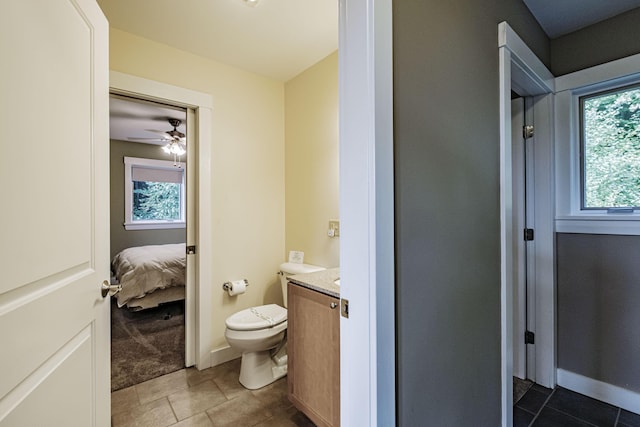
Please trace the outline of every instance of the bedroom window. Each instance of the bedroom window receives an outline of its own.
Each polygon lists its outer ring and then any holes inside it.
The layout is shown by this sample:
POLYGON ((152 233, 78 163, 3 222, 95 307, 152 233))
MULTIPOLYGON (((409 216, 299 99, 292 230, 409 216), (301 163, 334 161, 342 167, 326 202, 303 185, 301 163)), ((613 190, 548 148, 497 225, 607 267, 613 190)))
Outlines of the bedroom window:
POLYGON ((175 164, 171 161, 125 157, 125 230, 185 228, 185 163, 175 164))
POLYGON ((587 95, 580 97, 582 206, 583 210, 598 210, 608 209, 612 211, 623 208, 632 209, 640 207, 640 86, 635 85, 587 95))

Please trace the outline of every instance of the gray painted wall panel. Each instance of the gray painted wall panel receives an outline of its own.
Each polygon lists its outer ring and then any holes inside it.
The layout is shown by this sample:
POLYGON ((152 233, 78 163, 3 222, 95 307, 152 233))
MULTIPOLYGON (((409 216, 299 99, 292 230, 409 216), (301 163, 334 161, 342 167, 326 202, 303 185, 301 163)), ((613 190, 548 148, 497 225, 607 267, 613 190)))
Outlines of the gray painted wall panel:
POLYGON ((172 243, 181 243, 186 241, 186 229, 150 230, 125 230, 124 225, 124 156, 165 160, 173 160, 163 152, 159 146, 139 143, 112 140, 110 144, 110 207, 111 246, 110 253, 112 258, 121 250, 129 247, 145 245, 172 243))
POLYGON ((640 267, 640 239, 634 236, 588 235, 584 234, 557 234, 558 278, 558 364, 559 368, 640 393, 640 267))
POLYGON ((460 0, 443 2, 429 1, 394 1, 394 77, 397 307, 398 421, 401 426, 432 425, 451 425, 496 426, 500 424, 500 258, 499 235, 499 120, 497 24, 506 19, 544 61, 548 63, 548 40, 521 1, 488 1, 460 0))
POLYGON ((640 19, 640 7, 602 22, 551 41, 551 70, 554 75, 558 76, 635 54, 640 53, 640 37, 638 37, 638 31, 640 19))
MULTIPOLYGON (((640 320, 640 270, 637 265, 640 252, 640 237, 578 234, 557 234, 557 306, 558 320, 557 355, 559 368, 627 389, 640 392, 640 320)), ((637 35, 640 24, 640 9, 636 9, 605 21, 551 41, 551 54, 552 70, 555 75, 561 75, 631 55, 640 53, 640 39, 637 35)))

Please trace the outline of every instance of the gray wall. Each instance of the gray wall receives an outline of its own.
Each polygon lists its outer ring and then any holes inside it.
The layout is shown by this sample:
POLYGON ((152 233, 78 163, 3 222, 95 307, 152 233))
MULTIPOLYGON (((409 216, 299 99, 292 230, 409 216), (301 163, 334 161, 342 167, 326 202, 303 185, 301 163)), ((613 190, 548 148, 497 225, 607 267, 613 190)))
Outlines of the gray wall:
POLYGON ((631 55, 640 53, 640 38, 638 32, 640 17, 640 7, 602 22, 551 41, 551 70, 554 75, 558 76, 631 55))
MULTIPOLYGON (((640 253, 640 237, 578 234, 557 234, 558 339, 557 344, 558 367, 566 370, 640 393, 640 311, 640 271, 637 266, 640 253)), ((552 70, 557 76, 624 57, 640 52, 640 41, 637 30, 640 26, 640 9, 636 9, 603 22, 551 41, 552 70)))
POLYGON ((520 0, 466 0, 444 1, 393 1, 395 146, 398 422, 400 426, 496 426, 500 424, 501 399, 500 342, 499 122, 497 24, 505 19, 545 63, 549 63, 548 39, 520 0))
POLYGON ((583 234, 557 234, 558 276, 558 367, 562 369, 640 393, 640 269, 638 265, 640 253, 640 238, 633 236, 589 235, 583 234))
POLYGON ((123 249, 130 247, 153 244, 181 243, 186 241, 186 229, 153 230, 124 230, 124 156, 133 157, 166 160, 172 159, 162 151, 160 147, 148 144, 111 140, 110 147, 110 207, 111 247, 110 252, 112 257, 123 249))

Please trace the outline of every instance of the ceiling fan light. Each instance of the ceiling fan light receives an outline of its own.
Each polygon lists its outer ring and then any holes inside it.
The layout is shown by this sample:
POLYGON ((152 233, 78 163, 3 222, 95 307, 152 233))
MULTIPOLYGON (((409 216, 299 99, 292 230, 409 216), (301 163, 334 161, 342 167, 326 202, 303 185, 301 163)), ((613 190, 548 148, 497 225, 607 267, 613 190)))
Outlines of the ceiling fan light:
POLYGON ((243 0, 246 5, 250 7, 255 7, 259 2, 259 0, 243 0))
POLYGON ((175 144, 173 148, 174 149, 174 153, 180 156, 184 155, 186 152, 186 150, 178 144, 175 144))
POLYGON ((162 147, 163 151, 164 151, 169 154, 172 154, 180 156, 184 155, 186 153, 186 149, 180 143, 176 141, 173 141, 168 144, 167 145, 162 147))

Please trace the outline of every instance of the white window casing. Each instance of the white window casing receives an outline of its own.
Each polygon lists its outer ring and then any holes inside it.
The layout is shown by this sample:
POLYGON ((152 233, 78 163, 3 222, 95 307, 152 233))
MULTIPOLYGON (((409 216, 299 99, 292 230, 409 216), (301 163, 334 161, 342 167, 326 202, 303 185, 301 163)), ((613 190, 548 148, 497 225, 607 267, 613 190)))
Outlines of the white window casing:
POLYGON ((581 182, 580 145, 580 97, 633 84, 640 83, 640 54, 565 75, 556 78, 555 113, 555 157, 556 187, 556 232, 573 233, 640 235, 640 212, 626 213, 608 213, 606 209, 598 210, 581 210, 582 186, 581 182))
POLYGON ((126 230, 165 229, 186 228, 185 203, 185 163, 181 162, 175 163, 173 161, 128 157, 124 157, 125 169, 125 220, 124 225, 126 230), (181 209, 180 220, 176 220, 172 221, 168 220, 133 220, 133 180, 140 181, 169 182, 181 184, 180 197, 180 203, 181 209))

